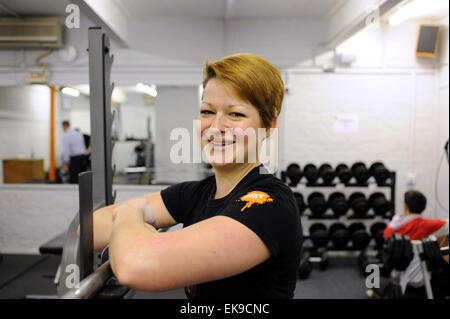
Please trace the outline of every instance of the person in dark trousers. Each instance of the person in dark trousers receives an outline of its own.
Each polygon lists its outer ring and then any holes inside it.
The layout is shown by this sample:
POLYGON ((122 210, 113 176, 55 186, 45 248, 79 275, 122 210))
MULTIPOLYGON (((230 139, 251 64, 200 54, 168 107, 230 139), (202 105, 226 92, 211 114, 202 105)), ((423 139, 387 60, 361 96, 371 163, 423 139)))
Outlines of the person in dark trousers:
POLYGON ((84 139, 82 135, 74 129, 70 127, 70 121, 63 121, 62 125, 64 132, 63 142, 62 163, 62 169, 65 171, 69 170, 70 180, 69 178, 69 183, 78 183, 78 174, 87 170, 89 166, 89 160, 88 153, 86 148, 84 139))
POLYGON ((91 170, 91 139, 90 135, 82 132, 79 128, 75 128, 75 130, 81 134, 82 134, 87 152, 88 154, 88 161, 87 165, 86 170, 91 170))
POLYGON ((202 103, 198 117, 199 142, 203 152, 214 169, 214 175, 199 181, 189 181, 170 186, 159 192, 146 195, 94 211, 94 249, 100 251, 108 245, 110 265, 120 283, 137 290, 158 291, 184 287, 188 298, 200 300, 209 299, 244 298, 248 299, 293 298, 295 290, 303 240, 301 221, 297 203, 291 189, 266 169, 259 159, 259 150, 264 139, 268 138, 278 126, 277 118, 280 113, 284 94, 284 85, 278 69, 266 60, 252 54, 236 54, 213 62, 205 61, 202 103), (182 229, 169 232, 157 232, 158 228, 174 226, 179 223, 184 224, 182 229))

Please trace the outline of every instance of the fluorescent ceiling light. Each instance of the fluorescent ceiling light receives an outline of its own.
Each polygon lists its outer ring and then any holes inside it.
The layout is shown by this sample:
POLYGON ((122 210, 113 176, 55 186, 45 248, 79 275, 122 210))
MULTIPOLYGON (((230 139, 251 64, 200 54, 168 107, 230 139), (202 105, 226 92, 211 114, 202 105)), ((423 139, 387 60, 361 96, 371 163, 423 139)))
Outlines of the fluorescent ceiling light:
POLYGON ((75 97, 78 97, 80 94, 81 93, 77 90, 69 87, 63 87, 61 91, 63 94, 75 97))
POLYGON ((80 92, 80 94, 82 94, 88 96, 90 95, 90 89, 89 84, 80 84, 82 85, 77 85, 73 86, 71 86, 80 92))
POLYGON ((422 17, 430 17, 441 14, 448 13, 448 0, 412 0, 398 9, 390 16, 389 21, 390 26, 396 26, 406 20, 411 19, 422 17))
POLYGON ((115 102, 122 103, 125 101, 125 96, 121 89, 115 88, 114 89, 112 93, 112 98, 115 102))
POLYGON ((157 92, 156 87, 155 85, 146 85, 142 83, 138 83, 136 86, 139 91, 151 95, 149 96, 155 97, 157 96, 157 92))

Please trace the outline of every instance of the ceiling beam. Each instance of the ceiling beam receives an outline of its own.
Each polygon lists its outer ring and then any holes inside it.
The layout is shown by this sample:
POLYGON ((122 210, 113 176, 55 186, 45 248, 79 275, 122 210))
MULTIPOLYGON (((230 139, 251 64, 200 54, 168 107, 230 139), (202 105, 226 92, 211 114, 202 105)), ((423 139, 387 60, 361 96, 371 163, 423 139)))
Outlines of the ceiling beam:
POLYGON ((74 4, 78 5, 82 13, 86 15, 95 25, 103 28, 109 36, 111 40, 115 41, 118 45, 124 48, 129 48, 130 46, 128 41, 127 24, 127 17, 123 13, 123 12, 117 5, 115 1, 107 0, 71 0, 74 4))
POLYGON ((372 18, 380 19, 384 15, 402 2, 403 0, 372 0, 372 6, 368 7, 365 3, 359 0, 350 0, 343 5, 330 16, 328 42, 321 44, 324 48, 333 49, 359 31, 366 27, 372 18))
POLYGON ((225 22, 226 22, 231 19, 232 15, 232 7, 234 3, 235 0, 225 0, 225 13, 224 18, 225 22))

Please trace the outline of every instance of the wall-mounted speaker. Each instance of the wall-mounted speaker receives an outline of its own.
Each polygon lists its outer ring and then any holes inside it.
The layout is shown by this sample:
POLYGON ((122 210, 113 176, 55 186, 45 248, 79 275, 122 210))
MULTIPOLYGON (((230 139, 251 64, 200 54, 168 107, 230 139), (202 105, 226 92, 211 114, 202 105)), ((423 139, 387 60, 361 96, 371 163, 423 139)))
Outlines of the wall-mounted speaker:
POLYGON ((416 56, 425 57, 435 57, 437 52, 439 37, 439 26, 434 25, 430 25, 420 24, 419 27, 417 39, 416 50, 416 56))

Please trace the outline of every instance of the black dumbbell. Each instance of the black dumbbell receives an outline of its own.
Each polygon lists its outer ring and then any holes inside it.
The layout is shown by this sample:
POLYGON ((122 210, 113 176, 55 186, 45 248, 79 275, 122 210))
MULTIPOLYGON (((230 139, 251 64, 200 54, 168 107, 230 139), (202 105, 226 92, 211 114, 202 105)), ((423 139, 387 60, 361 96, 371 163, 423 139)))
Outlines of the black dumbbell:
POLYGON ((310 261, 309 260, 310 254, 308 251, 304 251, 301 258, 300 263, 298 270, 298 275, 299 279, 307 279, 312 271, 313 269, 313 267, 310 261))
POLYGON ((364 194, 359 192, 354 192, 356 193, 351 194, 348 201, 350 207, 352 208, 353 212, 356 217, 361 218, 365 217, 367 213, 370 208, 369 202, 367 200, 364 194))
POLYGON ((323 194, 319 192, 314 192, 309 195, 307 199, 308 205, 314 217, 320 217, 325 214, 326 211, 328 207, 327 203, 323 194))
POLYGON ((309 185, 314 185, 316 184, 318 179, 320 176, 319 170, 317 168, 314 164, 308 164, 304 166, 303 173, 306 178, 309 185))
POLYGON ((346 214, 349 208, 347 201, 344 194, 339 192, 334 192, 329 196, 328 200, 328 204, 331 209, 336 216, 342 216, 346 214))
POLYGON ((328 244, 329 239, 329 235, 327 229, 327 228, 324 224, 320 223, 315 223, 310 226, 309 231, 309 235, 312 242, 315 248, 319 248, 324 247, 328 244))
POLYGON ((352 223, 348 228, 353 246, 354 249, 359 250, 364 250, 367 246, 371 240, 371 236, 367 233, 365 225, 362 223, 352 223))
POLYGON ((357 162, 352 165, 351 170, 352 174, 355 178, 358 184, 361 185, 365 185, 370 176, 369 170, 367 168, 365 164, 361 162, 357 162))
POLYGON ((386 227, 387 226, 386 223, 382 222, 375 222, 377 223, 373 223, 370 228, 370 232, 375 241, 376 245, 376 247, 378 250, 382 248, 385 242, 383 234, 386 227))
POLYGON ((331 241, 336 249, 345 249, 350 239, 350 234, 345 225, 341 223, 335 223, 330 226, 329 231, 331 241))
POLYGON ((339 178, 340 182, 344 184, 348 184, 352 177, 352 174, 350 170, 346 164, 338 164, 335 170, 335 175, 339 178))
POLYGON ((388 202, 384 194, 379 192, 378 192, 371 194, 369 198, 369 203, 373 210, 376 215, 384 216, 391 209, 391 205, 389 201, 388 202))
POLYGON ((370 173, 370 175, 374 177, 378 185, 383 185, 390 176, 390 174, 389 170, 385 167, 383 163, 380 162, 376 162, 371 165, 369 169, 370 173))
POLYGON ((326 251, 322 251, 317 258, 319 258, 318 263, 319 269, 322 270, 326 270, 328 268, 329 264, 328 253, 327 255, 326 251))
POLYGON ((306 203, 305 205, 304 199, 302 194, 297 192, 293 192, 293 194, 296 200, 298 207, 300 215, 302 215, 306 208, 306 203))
POLYGON ((299 164, 294 163, 289 164, 286 171, 286 175, 289 177, 290 183, 289 185, 294 187, 298 184, 302 177, 302 175, 299 164))
POLYGON ((287 178, 286 180, 287 175, 286 171, 281 171, 280 174, 280 178, 282 182, 287 183, 287 178))
POLYGON ((327 185, 331 185, 335 177, 335 173, 331 165, 324 163, 326 164, 322 164, 319 168, 319 174, 322 179, 324 184, 327 185))

